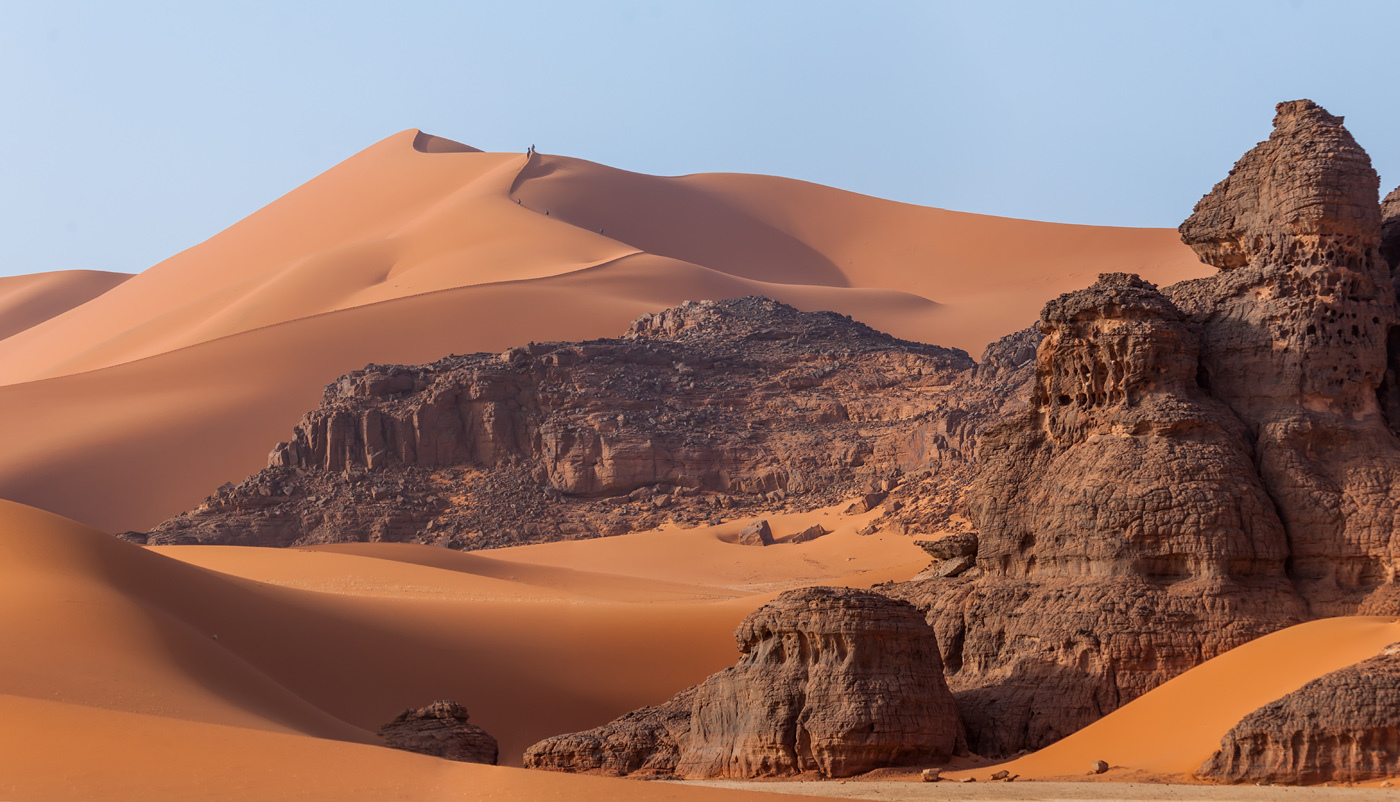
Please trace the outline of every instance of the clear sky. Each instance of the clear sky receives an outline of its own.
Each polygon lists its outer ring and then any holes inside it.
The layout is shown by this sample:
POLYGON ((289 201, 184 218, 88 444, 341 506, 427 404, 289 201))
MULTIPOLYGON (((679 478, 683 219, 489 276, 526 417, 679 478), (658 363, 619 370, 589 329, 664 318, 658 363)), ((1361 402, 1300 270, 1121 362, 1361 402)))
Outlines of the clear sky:
POLYGON ((137 272, 210 236, 354 152, 398 130, 415 127, 489 150, 537 148, 649 173, 754 172, 793 177, 911 203, 1006 216, 1107 225, 1175 226, 1247 148, 1268 135, 1274 102, 1307 96, 1343 116, 1382 174, 1383 192, 1400 183, 1400 80, 1395 69, 1400 3, 1297 0, 1186 2, 783 2, 707 0, 700 2, 213 2, 0 2, 0 275, 75 268, 137 272))

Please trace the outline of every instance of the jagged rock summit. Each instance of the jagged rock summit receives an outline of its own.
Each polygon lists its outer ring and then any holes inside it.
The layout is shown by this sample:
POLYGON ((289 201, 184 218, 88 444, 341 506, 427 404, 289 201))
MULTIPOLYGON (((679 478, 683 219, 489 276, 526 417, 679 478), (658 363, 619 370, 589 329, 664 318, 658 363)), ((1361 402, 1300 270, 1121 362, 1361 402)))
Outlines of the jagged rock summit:
MULTIPOLYGON (((237 486, 225 485, 197 508, 134 538, 145 542, 281 546, 342 541, 406 541, 470 548, 607 535, 654 527, 668 520, 691 524, 792 507, 806 509, 829 505, 919 473, 939 468, 941 478, 966 475, 978 429, 1018 397, 1030 367, 1014 362, 1016 350, 1028 353, 1023 333, 987 349, 995 365, 983 371, 962 351, 903 341, 832 312, 803 312, 764 297, 688 303, 635 321, 623 337, 579 343, 529 344, 498 354, 457 355, 423 366, 368 366, 327 386, 322 404, 298 422, 292 439, 273 448, 267 469, 237 486)), ((947 503, 905 509, 900 519, 934 524, 948 516, 947 503)))
POLYGON ((873 592, 843 588, 812 587, 789 591, 748 616, 734 632, 741 655, 739 662, 658 707, 642 709, 592 731, 555 737, 530 747, 525 756, 526 767, 560 770, 674 775, 689 778, 786 776, 813 772, 824 777, 847 777, 881 767, 944 760, 961 747, 961 732, 953 699, 944 682, 935 634, 912 606, 873 592))

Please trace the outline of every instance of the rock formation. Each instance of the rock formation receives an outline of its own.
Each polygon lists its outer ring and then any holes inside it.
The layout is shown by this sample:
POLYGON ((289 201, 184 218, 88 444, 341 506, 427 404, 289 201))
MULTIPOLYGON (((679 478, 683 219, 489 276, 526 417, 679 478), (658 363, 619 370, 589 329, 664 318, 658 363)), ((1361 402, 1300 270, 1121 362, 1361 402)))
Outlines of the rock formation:
MULTIPOLYGON (((621 339, 528 345, 496 355, 455 356, 419 367, 371 366, 327 386, 323 403, 298 423, 293 439, 274 448, 268 468, 238 486, 226 485, 195 509, 134 538, 155 544, 198 543, 283 546, 335 541, 412 541, 468 548, 615 534, 655 526, 667 520, 694 523, 784 509, 809 509, 917 478, 927 487, 936 473, 948 499, 961 492, 978 430, 1016 400, 1030 369, 1013 361, 1030 353, 1024 332, 988 349, 990 360, 982 369, 960 351, 902 341, 831 312, 804 313, 765 298, 692 303, 640 318, 621 339)), ((901 528, 939 525, 950 504, 929 500, 881 523, 901 528)))
POLYGON ((1306 613, 1284 575, 1286 535, 1253 465, 1244 425, 1196 385, 1197 345, 1183 314, 1152 285, 1125 274, 1107 274, 1088 289, 1064 295, 1046 305, 1029 409, 984 432, 979 448, 979 478, 968 491, 968 512, 979 532, 927 544, 939 564, 926 579, 889 590, 926 608, 945 648, 944 657, 974 752, 997 755, 1040 746, 1064 736, 1199 662, 1274 629, 1303 619, 1306 613))
POLYGON ((452 701, 438 701, 422 708, 406 710, 378 731, 386 746, 457 761, 496 765, 498 756, 498 742, 479 726, 469 723, 468 709, 452 701))
POLYGON ((1400 643, 1387 648, 1382 654, 1314 680, 1298 690, 1251 713, 1231 729, 1222 740, 1221 748, 1198 771, 1200 777, 1221 781, 1308 784, 1336 781, 1357 782, 1395 776, 1400 770, 1400 643))
POLYGON ((1131 276, 1105 275, 1090 289, 1065 295, 1045 307, 1029 408, 986 430, 978 446, 979 478, 966 490, 970 527, 977 532, 976 567, 938 565, 915 582, 886 590, 921 605, 938 631, 949 676, 974 750, 989 756, 1044 746, 1229 647, 1312 616, 1394 610, 1396 493, 1400 492, 1400 447, 1385 415, 1387 340, 1395 339, 1396 301, 1389 267, 1381 257, 1382 225, 1376 173, 1339 119, 1307 100, 1279 104, 1271 138, 1248 152, 1181 227, 1182 239, 1222 273, 1160 290, 1131 276))
POLYGON ((593 730, 553 737, 530 746, 523 757, 525 767, 582 773, 587 772, 619 776, 675 776, 682 752, 690 740, 691 715, 697 688, 693 685, 660 705, 641 708, 593 730))
MULTIPOLYGON (((1201 382, 1248 426, 1260 473, 1288 530, 1290 570, 1316 616, 1354 613, 1380 587, 1392 581, 1397 556, 1391 536, 1398 513, 1396 488, 1400 478, 1400 446, 1378 402, 1387 367, 1387 343, 1396 319, 1396 299, 1389 266, 1379 255, 1382 217, 1378 204, 1379 180, 1367 157, 1338 118, 1307 100, 1279 104, 1273 134, 1242 158, 1229 177, 1204 198, 1181 228, 1184 241, 1223 272, 1211 278, 1181 283, 1168 292, 1199 332, 1201 382)), ((1380 596, 1371 605, 1392 606, 1380 596)))
POLYGON ((530 747, 525 756, 526 767, 562 770, 673 774, 687 778, 778 776, 813 772, 826 777, 846 777, 880 767, 945 759, 961 746, 956 707, 943 679, 939 649, 933 632, 914 607, 873 592, 838 588, 814 587, 789 591, 748 616, 735 631, 741 661, 661 706, 634 712, 595 730, 552 738, 530 747))
POLYGON ((1391 192, 1383 199, 1381 208, 1382 220, 1382 235, 1381 254, 1388 262, 1393 270, 1400 270, 1400 186, 1391 192))

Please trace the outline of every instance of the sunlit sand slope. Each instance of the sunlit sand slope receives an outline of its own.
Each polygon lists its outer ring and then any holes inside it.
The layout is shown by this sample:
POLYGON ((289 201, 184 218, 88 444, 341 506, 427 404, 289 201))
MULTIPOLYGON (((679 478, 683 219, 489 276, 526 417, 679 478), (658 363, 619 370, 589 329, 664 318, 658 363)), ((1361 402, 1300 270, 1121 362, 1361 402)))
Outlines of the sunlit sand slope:
POLYGON ((74 270, 16 276, 0 277, 0 341, 64 313, 97 297, 130 278, 129 274, 96 271, 74 270))
POLYGON ((1059 742, 1001 767, 1026 778, 1084 775, 1094 760, 1104 760, 1116 769, 1166 776, 1192 775, 1219 746, 1222 735, 1246 715, 1321 676, 1377 654, 1387 645, 1400 641, 1400 622, 1392 618, 1358 616, 1320 620, 1297 625, 1248 643, 1200 665, 1059 742))

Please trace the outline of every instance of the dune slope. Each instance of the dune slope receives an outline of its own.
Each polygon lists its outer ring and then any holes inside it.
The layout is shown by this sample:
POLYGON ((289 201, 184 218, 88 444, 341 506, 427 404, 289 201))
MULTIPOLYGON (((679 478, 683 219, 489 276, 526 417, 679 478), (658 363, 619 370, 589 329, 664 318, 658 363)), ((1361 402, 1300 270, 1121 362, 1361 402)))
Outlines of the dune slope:
MULTIPOLYGON (((863 585, 911 576, 927 559, 908 539, 856 536, 866 516, 842 516, 834 534, 813 543, 767 549, 756 573, 738 571, 755 549, 724 542, 728 529, 651 532, 624 539, 601 555, 536 549, 505 558, 401 544, 368 544, 313 550, 181 547, 139 548, 64 518, 9 502, 0 502, 0 690, 7 755, 32 755, 33 762, 0 761, 0 790, 90 789, 107 772, 132 788, 186 788, 200 776, 233 777, 235 766, 259 769, 229 787, 287 780, 286 789, 310 789, 316 777, 335 790, 357 777, 366 788, 424 790, 449 779, 492 787, 555 788, 556 779, 502 779, 376 748, 374 730, 404 708, 446 697, 465 703, 478 723, 500 740, 503 765, 518 765, 524 746, 549 735, 591 727, 638 706, 658 702, 735 660, 732 628, 780 587, 830 581, 863 585), (682 578, 655 563, 662 549, 695 568, 682 578), (72 753, 75 726, 93 754, 65 763, 59 756, 72 753), (212 767, 235 752, 240 758, 229 767, 212 767), (59 766, 47 780, 39 767, 59 766)), ((805 525, 809 513, 776 521, 787 529, 805 525)))
POLYGON ((14 276, 0 277, 0 341, 58 316, 99 296, 131 278, 131 274, 81 270, 73 270, 14 276))
POLYGON ((1191 776, 1219 746, 1221 737, 1244 716, 1319 677, 1372 656, 1400 639, 1400 619, 1356 616, 1306 622, 1254 640, 1186 672, 1083 729, 1046 748, 999 767, 1027 778, 1066 777, 1084 775, 1094 760, 1105 760, 1112 768, 1170 777, 1191 776))

